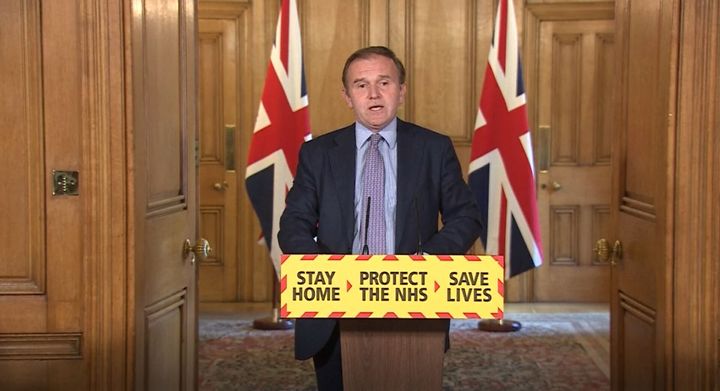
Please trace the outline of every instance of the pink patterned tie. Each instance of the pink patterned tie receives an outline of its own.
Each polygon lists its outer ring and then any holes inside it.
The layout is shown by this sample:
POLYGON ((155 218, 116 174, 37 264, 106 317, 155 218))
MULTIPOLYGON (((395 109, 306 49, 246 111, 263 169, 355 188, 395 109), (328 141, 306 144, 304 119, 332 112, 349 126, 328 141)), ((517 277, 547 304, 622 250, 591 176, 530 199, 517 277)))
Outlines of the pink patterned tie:
POLYGON ((370 254, 386 254, 386 233, 384 199, 384 186, 385 176, 383 160, 379 150, 379 143, 382 139, 381 134, 375 133, 370 136, 370 144, 365 154, 363 177, 362 220, 362 232, 368 234, 364 241, 368 244, 370 254), (368 196, 370 200, 369 226, 365 228, 367 212, 368 196))

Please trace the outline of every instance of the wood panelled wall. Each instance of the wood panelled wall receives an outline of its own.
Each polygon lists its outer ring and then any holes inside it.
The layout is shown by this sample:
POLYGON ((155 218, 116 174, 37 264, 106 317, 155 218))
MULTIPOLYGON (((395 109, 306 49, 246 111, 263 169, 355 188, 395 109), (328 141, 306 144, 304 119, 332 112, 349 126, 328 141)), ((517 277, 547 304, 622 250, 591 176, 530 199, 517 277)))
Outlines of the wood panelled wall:
MULTIPOLYGON (((420 0, 298 0, 312 135, 317 136, 351 123, 354 116, 341 97, 341 72, 345 59, 358 48, 370 45, 387 45, 403 60, 408 72, 408 93, 405 103, 399 110, 400 117, 448 135, 452 138, 463 170, 467 171, 470 155, 470 146, 491 38, 497 1, 458 0, 454 1, 420 0)), ((257 244, 260 228, 243 186, 247 151, 262 90, 280 2, 275 0, 200 1, 200 17, 205 9, 213 9, 213 17, 230 4, 242 11, 238 20, 248 20, 247 28, 239 30, 241 73, 238 83, 241 97, 239 102, 237 167, 239 190, 238 274, 237 302, 266 302, 271 300, 272 274, 266 249, 257 244)), ((514 0, 523 68, 531 70, 525 75, 530 123, 534 138, 537 130, 538 65, 527 61, 538 61, 540 23, 549 20, 612 19, 612 2, 577 0, 560 4, 552 0, 514 0), (528 46, 522 43, 529 38, 528 46)), ((509 281, 507 286, 508 298, 513 301, 528 301, 533 295, 533 273, 525 273, 509 281)), ((474 251, 483 251, 478 243, 474 251)))
POLYGON ((463 1, 441 2, 430 0, 411 1, 405 0, 363 0, 351 2, 350 1, 298 1, 301 20, 312 129, 314 135, 323 134, 352 122, 353 114, 341 98, 341 70, 347 56, 360 47, 371 45, 385 45, 394 50, 403 61, 407 70, 408 96, 398 115, 403 118, 449 135, 455 142, 462 162, 469 161, 468 148, 472 137, 478 98, 491 37, 494 2, 463 1))
POLYGON ((677 86, 676 173, 674 193, 676 198, 674 241, 674 265, 669 274, 675 276, 672 286, 673 330, 673 360, 668 364, 671 369, 667 376, 674 389, 701 390, 717 390, 720 386, 720 300, 720 264, 718 260, 720 253, 720 113, 720 4, 713 0, 682 1, 679 26, 679 64, 677 86))

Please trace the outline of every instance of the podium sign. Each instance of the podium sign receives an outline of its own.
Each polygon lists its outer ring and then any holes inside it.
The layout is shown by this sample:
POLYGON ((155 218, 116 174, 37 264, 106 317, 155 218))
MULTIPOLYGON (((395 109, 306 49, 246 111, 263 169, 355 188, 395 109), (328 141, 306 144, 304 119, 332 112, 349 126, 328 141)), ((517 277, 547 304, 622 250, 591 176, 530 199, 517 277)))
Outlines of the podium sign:
POLYGON ((446 255, 283 255, 281 261, 281 318, 360 318, 459 319, 502 318, 504 303, 504 265, 502 256, 446 255))

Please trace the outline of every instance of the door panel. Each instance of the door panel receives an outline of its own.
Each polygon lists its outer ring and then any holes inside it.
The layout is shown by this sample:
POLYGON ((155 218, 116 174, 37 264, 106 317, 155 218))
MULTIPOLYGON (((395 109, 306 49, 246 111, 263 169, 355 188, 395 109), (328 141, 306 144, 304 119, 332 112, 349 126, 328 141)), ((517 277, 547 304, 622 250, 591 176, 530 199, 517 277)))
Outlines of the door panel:
POLYGON ((135 352, 135 388, 139 390, 172 389, 195 389, 196 375, 196 345, 197 332, 195 256, 183 252, 185 239, 195 242, 196 211, 194 141, 196 127, 195 46, 195 6, 193 0, 147 0, 133 2, 132 41, 132 101, 134 149, 133 153, 135 202, 135 325, 136 329, 135 352))
POLYGON ((3 180, 3 190, 0 196, 0 236, 5 247, 0 259, 0 390, 48 389, 87 389, 89 382, 87 345, 92 339, 87 323, 89 315, 85 299, 93 289, 84 277, 84 256, 87 250, 83 241, 87 187, 80 187, 81 196, 52 196, 52 169, 78 171, 87 174, 80 142, 84 133, 83 108, 84 86, 82 80, 85 53, 80 49, 84 34, 77 2, 47 2, 12 0, 0 2, 0 112, 2 120, 2 136, 0 140, 0 176, 3 180))
MULTIPOLYGON (((634 347, 625 352, 624 361, 633 363, 632 370, 624 370, 622 378, 617 379, 621 389, 630 390, 653 390, 653 381, 655 366, 653 360, 647 358, 656 357, 654 338, 655 334, 654 318, 655 314, 651 311, 644 313, 640 310, 644 306, 634 303, 634 305, 622 304, 622 326, 623 334, 621 345, 634 347)), ((630 301, 624 300, 625 304, 630 301)))
POLYGON ((633 2, 622 0, 616 6, 618 41, 618 73, 619 77, 618 124, 613 160, 613 198, 611 211, 614 230, 609 240, 617 239, 622 245, 622 252, 615 250, 612 271, 611 312, 612 389, 664 389, 670 376, 671 360, 671 323, 672 250, 673 202, 671 189, 674 185, 674 152, 675 71, 677 64, 675 29, 677 4, 659 0, 633 2))
POLYGON ((610 271, 608 262, 600 260, 593 251, 595 240, 608 235, 610 228, 611 133, 613 129, 614 108, 611 103, 614 95, 612 80, 615 58, 614 27, 611 2, 598 6, 579 3, 528 5, 527 19, 528 37, 532 43, 528 49, 528 76, 532 124, 535 130, 534 140, 537 157, 538 206, 543 240, 545 258, 543 266, 533 272, 533 301, 589 302, 607 302, 609 298, 610 271))
POLYGON ((0 226, 0 233, 6 244, 5 259, 0 265, 0 294, 45 294, 45 213, 44 172, 45 168, 44 141, 44 130, 42 125, 41 54, 40 50, 42 41, 39 3, 25 4, 21 1, 8 1, 0 4, 0 15, 5 16, 0 23, 0 32, 3 60, 0 64, 0 80, 3 92, 0 103, 0 116, 3 120, 3 136, 0 140, 3 152, 0 156, 0 169, 7 186, 0 201, 0 209, 3 215, 3 222, 0 226))
POLYGON ((177 375, 186 364, 187 356, 183 351, 183 342, 186 331, 183 326, 186 321, 184 311, 187 306, 187 295, 183 291, 145 309, 146 322, 147 360, 153 364, 147 374, 147 390, 171 390, 194 389, 192 384, 183 386, 183 378, 177 375))

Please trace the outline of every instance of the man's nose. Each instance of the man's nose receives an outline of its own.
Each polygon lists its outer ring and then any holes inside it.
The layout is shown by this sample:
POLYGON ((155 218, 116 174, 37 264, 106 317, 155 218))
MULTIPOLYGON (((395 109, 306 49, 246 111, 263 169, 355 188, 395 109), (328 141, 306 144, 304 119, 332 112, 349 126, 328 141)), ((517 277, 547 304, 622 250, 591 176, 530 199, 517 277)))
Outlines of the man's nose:
POLYGON ((375 98, 379 97, 380 92, 378 87, 374 85, 369 85, 368 92, 368 97, 371 98, 375 98))

